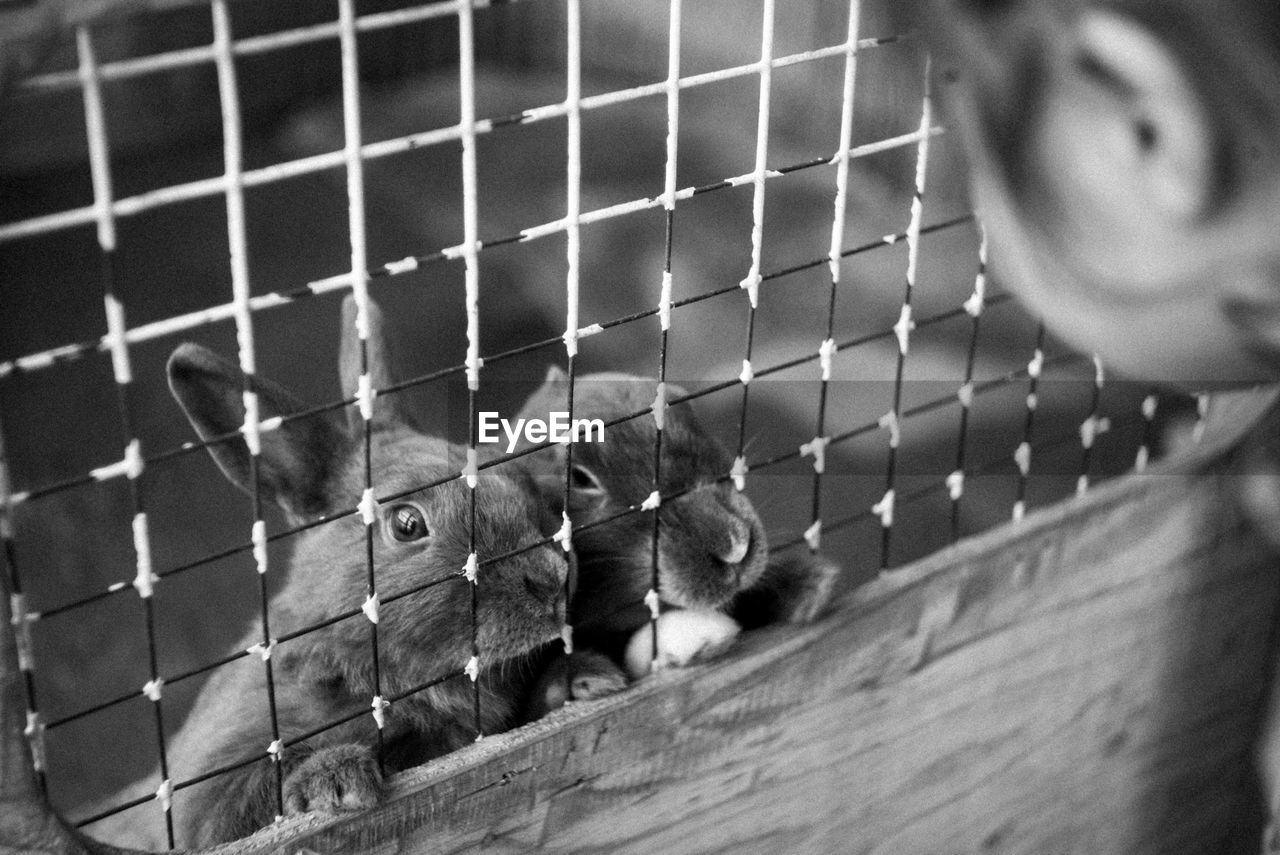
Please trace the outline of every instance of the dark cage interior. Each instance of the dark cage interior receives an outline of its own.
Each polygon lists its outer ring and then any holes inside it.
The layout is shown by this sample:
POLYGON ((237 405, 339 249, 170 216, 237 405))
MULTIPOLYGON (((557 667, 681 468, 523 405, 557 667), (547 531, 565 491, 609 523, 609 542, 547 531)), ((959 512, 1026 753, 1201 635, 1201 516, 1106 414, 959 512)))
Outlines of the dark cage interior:
MULTIPOLYGON (((931 95, 929 58, 893 3, 821 0, 746 8, 733 0, 523 0, 519 3, 235 3, 102 3, 90 11, 48 1, 0 11, 13 22, 0 131, 0 497, 6 585, 21 635, 32 746, 51 803, 76 823, 124 813, 163 832, 188 790, 224 766, 270 763, 271 732, 170 781, 154 771, 205 684, 234 669, 262 671, 265 658, 236 647, 286 580, 256 567, 285 568, 296 542, 318 528, 361 519, 356 501, 300 522, 234 489, 193 435, 166 382, 166 361, 181 342, 196 342, 296 393, 317 419, 358 413, 361 392, 337 384, 344 294, 380 304, 397 383, 377 389, 427 435, 451 441, 440 467, 415 483, 368 483, 380 504, 416 490, 448 491, 467 478, 478 412, 515 414, 555 364, 575 378, 604 370, 665 379, 668 406, 687 400, 735 463, 715 476, 742 489, 763 518, 773 554, 820 550, 841 564, 841 591, 1154 458, 1160 437, 1196 438, 1196 402, 1114 380, 1089 355, 1067 352, 985 275, 981 229, 969 206, 960 151, 931 95), (51 36, 31 22, 61 22, 51 36)), ((326 621, 364 627, 374 571, 326 621)), ((268 642, 304 641, 313 626, 273 613, 268 642)), ((481 451, 482 472, 504 472, 522 455, 503 444, 481 451)), ((646 403, 605 429, 655 415, 646 403)), ((624 515, 651 521, 656 512, 635 502, 624 515)), ((472 681, 459 669, 445 680, 465 689, 472 681)))

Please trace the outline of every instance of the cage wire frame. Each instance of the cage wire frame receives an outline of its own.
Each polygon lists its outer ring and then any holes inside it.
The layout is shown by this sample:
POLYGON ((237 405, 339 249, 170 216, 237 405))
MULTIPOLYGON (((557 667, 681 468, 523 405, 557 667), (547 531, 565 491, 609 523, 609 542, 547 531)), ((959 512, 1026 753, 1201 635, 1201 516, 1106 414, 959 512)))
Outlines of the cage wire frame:
MULTIPOLYGON (((823 534, 869 520, 879 524, 881 569, 888 569, 897 507, 942 490, 948 495, 950 540, 959 539, 966 478, 1016 465, 1019 485, 1010 518, 1023 519, 1034 451, 1078 441, 1082 459, 1077 492, 1090 487, 1091 450, 1110 424, 1099 408, 1106 377, 1096 358, 1089 416, 1076 432, 1044 439, 1034 437, 1040 380, 1047 368, 1080 362, 1076 354, 1047 356, 1043 323, 1026 367, 980 382, 975 369, 982 314, 1010 296, 988 291, 986 239, 982 232, 971 294, 960 307, 917 319, 913 306, 922 237, 973 223, 972 215, 925 223, 925 184, 931 140, 944 130, 935 121, 927 58, 919 125, 912 133, 852 146, 858 54, 911 38, 910 33, 867 38, 860 36, 861 1, 850 0, 844 41, 781 57, 774 54, 775 2, 763 0, 759 62, 687 76, 681 70, 682 2, 669 1, 667 77, 660 82, 588 96, 582 93, 581 0, 566 0, 566 100, 506 116, 479 119, 476 114, 474 16, 489 0, 449 0, 360 17, 352 0, 337 0, 337 22, 235 39, 227 0, 211 0, 212 44, 105 63, 96 61, 92 22, 75 27, 77 69, 39 74, 17 82, 17 92, 46 93, 78 89, 83 97, 93 204, 0 224, 0 244, 92 224, 100 251, 105 335, 0 362, 0 380, 105 353, 113 365, 123 458, 67 480, 14 491, 0 429, 0 537, 27 704, 27 734, 39 786, 46 787, 45 733, 143 694, 151 703, 160 781, 154 793, 77 820, 81 827, 154 800, 161 810, 170 847, 175 846, 172 795, 186 787, 265 759, 273 764, 276 811, 283 815, 281 755, 296 744, 365 714, 374 716, 380 738, 388 705, 446 680, 466 677, 472 682, 476 739, 481 733, 477 602, 485 567, 525 551, 557 543, 568 560, 575 533, 633 514, 652 514, 651 586, 647 595, 655 659, 658 647, 660 506, 689 490, 661 492, 665 409, 718 392, 739 389, 736 454, 731 469, 718 477, 742 490, 749 474, 801 458, 813 461, 809 527, 774 548, 820 550, 823 534), (504 555, 477 555, 475 527, 479 472, 551 446, 550 442, 481 461, 477 445, 477 398, 483 366, 561 345, 567 362, 570 422, 580 339, 656 315, 657 395, 650 407, 606 422, 605 429, 639 417, 655 419, 652 490, 646 499, 605 520, 574 527, 565 511, 559 532, 504 555), (103 82, 135 79, 202 63, 216 68, 224 142, 224 174, 120 198, 114 195, 103 82), (117 220, 194 199, 224 196, 230 246, 231 302, 133 327, 113 284, 117 220), (120 478, 130 485, 135 576, 38 612, 27 607, 15 546, 14 507, 66 491, 120 478), (244 424, 234 432, 146 455, 133 428, 136 417, 130 346, 227 320, 234 324, 243 374, 244 424), (254 169, 245 169, 236 58, 335 37, 341 49, 343 149, 254 169), (140 480, 145 468, 239 436, 250 449, 252 526, 245 542, 168 569, 153 567, 147 508, 140 480), (362 375, 355 396, 263 420, 256 391, 255 314, 315 296, 348 291, 354 295, 362 375), (146 634, 149 678, 145 685, 47 722, 39 708, 30 631, 36 622, 95 604, 131 589, 137 594, 146 634), (357 38, 360 33, 446 17, 457 19, 460 113, 458 124, 370 144, 362 140, 357 38), (244 190, 338 167, 346 171, 350 270, 287 290, 252 295, 244 190), (262 435, 294 420, 353 406, 362 415, 364 490, 359 504, 275 533, 266 531, 258 466, 262 435), (465 272, 466 350, 465 361, 375 390, 369 371, 369 285, 434 263, 461 261, 465 272), (365 162, 418 148, 457 142, 462 148, 463 243, 372 265, 366 247, 365 162), (263 661, 272 740, 264 749, 185 780, 171 780, 166 754, 163 689, 255 654, 263 661), (179 673, 162 674, 157 659, 153 588, 165 579, 234 556, 251 556, 258 577, 260 640, 252 646, 179 673), (286 740, 279 730, 271 653, 278 644, 363 613, 369 624, 369 646, 376 689, 367 709, 286 740), (468 392, 466 466, 431 483, 379 496, 373 473, 370 425, 375 398, 456 375, 465 375, 468 392), (565 216, 493 239, 480 236, 476 139, 499 130, 562 118, 568 124, 565 216), (268 545, 352 514, 363 519, 366 563, 364 602, 319 624, 272 636, 267 588, 268 545), (481 356, 479 305, 482 252, 563 233, 567 239, 564 334, 481 356), (457 573, 398 591, 379 590, 373 546, 376 507, 459 478, 470 487, 470 555, 457 573), (379 607, 432 586, 464 581, 470 588, 472 657, 464 670, 396 694, 384 695, 379 665, 379 607), (581 187, 583 112, 649 97, 665 98, 667 129, 663 193, 583 211, 581 187), (583 226, 660 207, 665 219, 663 267, 653 308, 583 326, 579 314, 580 232, 583 226), (686 89, 753 75, 759 83, 754 169, 707 185, 679 187, 677 181, 680 98, 686 89), (672 257, 677 206, 696 196, 749 185, 753 192, 750 266, 740 284, 674 300, 672 257), (844 57, 840 128, 834 155, 781 166, 768 165, 773 70, 831 57, 844 57), (741 374, 687 394, 672 396, 668 389, 668 343, 675 310, 737 291, 744 292, 745 331, 741 374), (826 167, 836 170, 828 255, 782 270, 762 270, 766 187, 793 172, 826 167), (825 265, 829 272, 825 338, 800 357, 769 365, 753 364, 758 291, 783 277, 825 265), (914 186, 905 229, 876 241, 845 247, 851 160, 911 146, 915 152, 914 186), (900 314, 892 328, 837 342, 835 321, 843 259, 902 242, 908 247, 900 314), (813 436, 789 452, 748 461, 746 439, 752 381, 816 363, 818 386, 813 436), (827 413, 835 354, 883 341, 897 343, 892 409, 874 421, 833 432, 827 413), (962 383, 954 394, 907 408, 901 395, 913 331, 968 315, 970 331, 962 383), (827 449, 878 431, 886 435, 883 496, 874 505, 834 519, 821 500, 827 449), (898 452, 905 420, 959 404, 955 469, 926 488, 898 495, 898 452), (970 454, 970 413, 976 396, 1025 381, 1027 388, 1022 438, 1014 453, 975 463, 970 454)), ((1145 469, 1156 441, 1157 398, 1153 391, 1142 403, 1144 434, 1133 468, 1145 469)), ((570 506, 574 442, 567 443, 563 505, 570 506)), ((572 614, 562 632, 564 648, 572 651, 572 614)))

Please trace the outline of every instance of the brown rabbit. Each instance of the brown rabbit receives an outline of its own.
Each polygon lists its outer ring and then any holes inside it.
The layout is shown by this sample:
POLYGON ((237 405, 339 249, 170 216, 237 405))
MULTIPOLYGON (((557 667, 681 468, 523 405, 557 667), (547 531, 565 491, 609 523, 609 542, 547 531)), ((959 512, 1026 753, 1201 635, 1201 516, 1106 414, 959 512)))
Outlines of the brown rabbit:
MULTIPOLYGON (((559 635, 565 618, 566 563, 559 547, 549 544, 480 567, 477 579, 480 721, 474 718, 473 684, 465 677, 449 679, 397 701, 384 711, 385 767, 398 769, 460 747, 477 737, 517 725, 533 653, 559 635)), ((471 590, 462 573, 470 555, 470 489, 457 477, 429 490, 408 493, 377 508, 372 552, 382 599, 436 579, 449 580, 381 605, 378 616, 381 697, 393 696, 467 668, 472 654, 471 590)), ((357 506, 364 489, 364 449, 360 414, 352 410, 350 425, 339 412, 298 419, 262 433, 257 472, 261 491, 281 505, 290 524, 357 506)), ((368 711, 375 693, 368 620, 358 615, 281 643, 272 656, 280 738, 286 742, 354 711, 368 711)), ((218 670, 202 691, 169 750, 170 778, 178 782, 266 751, 272 734, 261 661, 218 670)), ((285 585, 270 605, 273 622, 306 627, 365 603, 366 529, 359 513, 309 529, 297 538, 285 585)), ((358 808, 377 802, 381 787, 374 716, 367 714, 283 750, 285 812, 358 808)), ((177 792, 173 812, 179 845, 201 845, 240 837, 272 821, 277 811, 274 764, 267 758, 177 792)), ((398 494, 449 475, 465 452, 413 430, 390 398, 378 398, 371 428, 373 478, 378 495, 398 494)), ((555 525, 533 498, 534 484, 513 466, 480 474, 476 488, 475 549, 480 561, 516 551, 543 538, 555 525)), ((244 420, 241 371, 199 346, 186 344, 175 350, 168 363, 171 389, 199 434, 206 439, 237 431, 244 420)), ((163 848, 160 832, 140 833, 129 811, 92 826, 94 836, 131 846, 163 848)), ((233 484, 251 489, 251 457, 240 437, 209 446, 214 459, 233 484)), ((353 337, 354 305, 347 297, 341 362, 344 394, 356 394, 361 354, 353 337)), ((369 369, 375 389, 391 383, 376 306, 370 309, 369 369)), ((301 411, 303 407, 275 383, 254 379, 264 418, 301 411)), ((262 640, 258 626, 242 642, 246 649, 262 640)))
MULTIPOLYGON (((765 531, 750 501, 726 479, 734 461, 728 451, 701 426, 688 402, 664 409, 660 493, 664 495, 688 491, 659 505, 659 590, 663 604, 684 609, 726 612, 747 628, 777 621, 806 621, 815 618, 828 601, 839 567, 821 556, 800 553, 769 559, 765 531)), ((578 557, 578 582, 571 606, 576 637, 587 647, 618 657, 629 638, 651 618, 644 598, 652 585, 653 520, 649 513, 635 513, 575 532, 572 542, 578 557)), ((606 428, 603 442, 575 442, 568 514, 575 527, 606 519, 644 502, 653 490, 656 419, 648 413, 606 428)), ((615 419, 648 409, 657 399, 658 381, 626 374, 604 373, 575 377, 573 419, 615 419)), ((548 504, 558 513, 563 503, 566 451, 561 445, 522 458, 542 488, 548 504)), ((527 401, 516 418, 550 420, 550 414, 568 409, 568 379, 562 368, 551 366, 542 385, 527 401)), ((668 383, 665 396, 672 399, 685 393, 668 383)))

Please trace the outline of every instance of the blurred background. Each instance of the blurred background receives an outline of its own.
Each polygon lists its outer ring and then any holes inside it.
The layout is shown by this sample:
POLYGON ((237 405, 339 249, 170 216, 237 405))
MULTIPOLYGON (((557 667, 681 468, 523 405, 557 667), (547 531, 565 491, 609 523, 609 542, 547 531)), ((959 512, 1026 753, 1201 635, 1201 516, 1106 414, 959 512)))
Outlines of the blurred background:
MULTIPOLYGON (((122 479, 71 486, 88 471, 119 461, 125 443, 109 356, 100 352, 26 371, 13 360, 103 336, 102 261, 92 223, 21 236, 5 225, 94 204, 74 38, 45 24, 88 15, 103 80, 114 197, 127 198, 223 174, 222 129, 216 74, 211 61, 135 76, 110 72, 139 57, 203 48, 213 39, 209 6, 198 2, 114 3, 20 5, 25 27, 10 27, 0 138, 0 423, 14 494, 41 494, 13 505, 11 567, 35 613, 36 695, 47 732, 50 795, 72 815, 153 769, 155 729, 143 695, 79 716, 149 680, 146 631, 133 590, 74 604, 134 575, 130 491, 122 479)), ((962 309, 979 273, 978 239, 956 141, 944 131, 930 140, 911 348, 905 362, 901 409, 940 402, 903 422, 894 480, 899 501, 887 561, 893 567, 1009 519, 1020 494, 1032 510, 1073 494, 1083 473, 1096 480, 1131 468, 1139 448, 1159 435, 1140 413, 1149 390, 1111 379, 1095 399, 1094 364, 1048 340, 1030 440, 1035 450, 1030 479, 1020 479, 1012 453, 1028 437, 1027 374, 1039 326, 990 280, 979 329, 962 309), (964 434, 956 396, 970 361, 979 387, 964 434), (962 446, 968 479, 957 511, 944 485, 962 446), (1086 455, 1078 428, 1096 410, 1111 426, 1086 455)), ((809 356, 808 361, 754 380, 744 423, 740 386, 705 394, 694 406, 731 449, 745 436, 748 462, 780 460, 750 472, 745 483, 777 546, 799 549, 815 514, 813 460, 794 453, 818 431, 818 347, 827 336, 835 166, 828 163, 839 146, 845 54, 837 53, 773 70, 767 165, 786 174, 766 182, 762 273, 752 355, 755 372, 809 356)), ((881 520, 870 509, 885 493, 890 433, 874 425, 893 405, 908 245, 883 239, 909 227, 918 148, 915 142, 851 161, 843 247, 863 249, 843 259, 832 324, 836 342, 860 342, 836 354, 826 408, 826 435, 853 434, 830 447, 817 493, 824 525, 822 548, 845 565, 848 588, 881 572, 881 520)), ((566 4, 561 0, 524 0, 476 10, 476 115, 504 121, 478 137, 479 236, 490 244, 565 215, 567 120, 515 121, 524 111, 566 99, 566 4)), ((461 150, 456 140, 370 161, 365 166, 370 264, 431 255, 416 271, 375 280, 371 291, 387 311, 398 373, 403 379, 460 366, 466 348, 462 262, 432 255, 462 242, 461 150)), ((674 310, 666 376, 693 392, 737 378, 745 352, 749 302, 737 285, 751 269, 752 183, 699 193, 677 203, 671 245, 675 299, 726 292, 674 310)), ((518 357, 489 361, 482 372, 480 408, 512 414, 552 362, 564 364, 566 237, 562 233, 488 246, 479 254, 483 356, 555 339, 518 357)), ((113 279, 131 328, 231 301, 226 201, 217 194, 121 216, 113 279)), ((331 37, 236 58, 247 170, 342 149, 339 43, 331 37)), ((459 122, 458 33, 454 14, 361 33, 359 41, 363 141, 370 144, 459 122)), ((252 293, 289 292, 350 270, 345 173, 341 165, 246 190, 252 293)), ((250 502, 223 480, 204 452, 170 454, 148 466, 140 484, 158 572, 248 543, 250 502)), ((240 552, 166 579, 155 589, 156 646, 161 675, 193 669, 234 649, 258 611, 253 558, 240 552)), ((926 61, 903 3, 857 3, 860 38, 876 41, 858 51, 852 145, 907 135, 920 127, 926 61)), ((664 92, 591 109, 582 115, 583 212, 662 194, 667 128, 664 92)), ((665 214, 660 206, 582 226, 581 324, 605 323, 656 307, 667 248, 665 214)), ((754 70, 681 90, 677 186, 707 187, 754 170, 760 81, 754 70)), ((584 95, 658 83, 667 78, 668 6, 664 0, 584 0, 581 10, 584 95)), ((254 313, 258 369, 313 405, 336 400, 339 292, 254 313)), ((196 340, 234 358, 235 328, 229 319, 133 345, 133 429, 147 458, 178 449, 194 435, 165 387, 164 360, 181 340, 196 340)), ((762 9, 736 0, 685 3, 680 63, 683 78, 759 61, 762 9)), ((659 324, 651 314, 582 340, 577 369, 658 373, 659 324)), ((773 55, 788 56, 844 43, 850 7, 840 0, 779 3, 773 55)), ((235 39, 333 23, 337 4, 242 1, 229 4, 235 39)), ((429 431, 466 440, 466 380, 459 371, 403 391, 429 431)), ((165 687, 165 729, 172 733, 201 684, 197 678, 165 687)), ((1188 401, 1162 399, 1156 422, 1187 413, 1188 401)), ((358 2, 360 15, 391 13, 409 2, 358 2)))

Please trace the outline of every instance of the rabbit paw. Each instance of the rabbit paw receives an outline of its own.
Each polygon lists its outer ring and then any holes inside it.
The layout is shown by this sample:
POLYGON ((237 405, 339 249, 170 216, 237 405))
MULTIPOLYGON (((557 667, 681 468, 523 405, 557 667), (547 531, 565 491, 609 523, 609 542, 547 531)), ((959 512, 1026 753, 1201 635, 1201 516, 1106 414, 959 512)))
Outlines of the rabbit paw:
POLYGON ((580 650, 570 654, 558 654, 547 666, 540 677, 529 702, 528 718, 536 719, 572 700, 590 700, 614 694, 626 688, 629 682, 624 672, 606 655, 590 650, 580 650))
POLYGON ((798 551, 779 556, 771 556, 764 574, 756 584, 737 595, 731 612, 743 627, 751 629, 774 623, 805 623, 813 621, 823 613, 830 601, 842 569, 839 565, 820 554, 798 551))
POLYGON ((574 700, 590 700, 614 694, 625 689, 629 682, 625 674, 613 661, 603 654, 592 651, 582 651, 569 655, 569 699, 574 700))
POLYGON ((350 743, 321 748, 300 763, 289 773, 284 782, 284 805, 287 815, 313 811, 334 812, 372 807, 380 801, 383 783, 376 759, 368 747, 350 743))
POLYGON ((739 634, 741 627, 734 619, 720 612, 682 609, 674 609, 662 613, 657 620, 657 654, 655 658, 653 644, 653 623, 647 623, 634 633, 627 646, 625 657, 627 672, 633 679, 638 679, 653 670, 660 670, 666 667, 682 667, 717 656, 727 648, 739 634))

